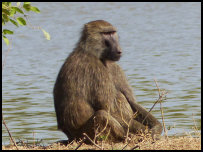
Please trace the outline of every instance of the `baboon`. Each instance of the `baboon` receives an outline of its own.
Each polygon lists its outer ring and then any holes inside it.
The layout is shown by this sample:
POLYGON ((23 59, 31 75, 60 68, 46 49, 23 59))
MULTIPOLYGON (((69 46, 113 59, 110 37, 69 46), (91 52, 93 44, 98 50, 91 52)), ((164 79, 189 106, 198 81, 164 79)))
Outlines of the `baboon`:
POLYGON ((122 51, 119 42, 116 28, 109 23, 103 20, 95 20, 84 25, 80 39, 72 53, 66 59, 59 72, 54 88, 54 102, 58 126, 58 129, 62 130, 67 136, 70 141, 75 139, 77 140, 83 137, 83 133, 86 133, 91 139, 95 138, 96 131, 98 132, 102 132, 107 135, 108 133, 109 140, 117 142, 124 140, 126 136, 127 132, 135 134, 148 129, 153 137, 156 135, 160 135, 162 131, 162 125, 156 118, 145 109, 137 103, 134 96, 131 88, 128 83, 125 75, 120 66, 115 61, 119 60, 122 54, 122 51))

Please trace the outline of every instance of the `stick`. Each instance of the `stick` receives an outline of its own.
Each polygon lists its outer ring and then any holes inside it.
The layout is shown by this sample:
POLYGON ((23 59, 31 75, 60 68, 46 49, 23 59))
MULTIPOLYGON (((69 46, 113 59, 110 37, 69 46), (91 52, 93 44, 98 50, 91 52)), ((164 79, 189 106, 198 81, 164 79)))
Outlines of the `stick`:
POLYGON ((3 70, 3 69, 5 65, 6 61, 6 56, 7 58, 9 51, 10 53, 11 47, 12 38, 9 43, 10 43, 8 50, 7 49, 6 53, 2 66, 2 72, 3 70))
POLYGON ((16 144, 16 143, 13 138, 7 126, 3 116, 3 112, 2 115, 2 117, 3 123, 9 135, 11 141, 12 141, 15 146, 17 150, 19 150, 16 144))
POLYGON ((102 148, 95 143, 95 142, 91 140, 89 136, 85 133, 82 134, 86 137, 87 137, 87 138, 91 143, 97 147, 102 150, 102 148))
POLYGON ((150 109, 145 118, 143 119, 142 124, 143 124, 146 119, 147 118, 149 114, 157 103, 161 101, 161 98, 159 98, 150 109))
POLYGON ((162 120, 164 128, 165 137, 168 138, 167 133, 167 132, 164 120, 164 116, 161 102, 160 103, 160 107, 162 118, 162 120))
POLYGON ((33 132, 33 147, 35 147, 35 138, 34 129, 33 132))
MULTIPOLYGON (((16 143, 13 138, 7 126, 3 116, 3 112, 2 115, 2 117, 3 123, 9 135, 10 139, 13 143, 15 146, 17 150, 19 150, 16 144, 16 143)), ((11 38, 10 44, 5 56, 2 66, 2 72, 6 62, 6 57, 7 57, 9 52, 11 49, 11 44, 12 40, 11 38)))
POLYGON ((104 132, 106 129, 108 124, 109 118, 109 112, 108 114, 108 118, 106 122, 105 126, 99 133, 95 135, 94 142, 96 139, 96 137, 100 136, 102 132, 104 132))
POLYGON ((81 147, 84 142, 86 139, 86 137, 83 137, 82 141, 80 143, 76 148, 75 150, 76 150, 80 147, 81 147))
POLYGON ((141 146, 137 145, 135 146, 129 150, 133 150, 139 147, 140 149, 140 147, 141 146))
POLYGON ((131 140, 129 140, 129 142, 121 149, 123 150, 128 146, 131 140))
POLYGON ((163 110, 161 102, 163 97, 163 96, 167 94, 168 93, 164 91, 166 90, 162 91, 162 93, 160 93, 160 89, 155 78, 154 79, 155 83, 159 93, 160 104, 160 108, 162 117, 162 121, 164 128, 165 137, 167 137, 168 139, 167 132, 164 120, 163 110))
MULTIPOLYGON (((119 101, 120 105, 120 111, 122 120, 127 126, 127 131, 125 140, 125 144, 127 142, 129 131, 129 124, 132 118, 130 119, 128 123, 124 120, 122 112, 121 103, 121 101, 119 101)), ((134 115, 133 114, 133 116, 134 116, 134 115)))

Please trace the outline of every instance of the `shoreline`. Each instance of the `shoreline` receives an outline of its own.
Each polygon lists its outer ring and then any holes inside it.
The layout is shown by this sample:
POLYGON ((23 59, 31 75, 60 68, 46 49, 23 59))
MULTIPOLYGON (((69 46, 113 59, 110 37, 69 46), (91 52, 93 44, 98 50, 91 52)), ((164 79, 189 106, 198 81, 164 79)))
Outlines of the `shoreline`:
MULTIPOLYGON (((154 141, 152 139, 146 138, 146 137, 141 140, 143 141, 136 142, 138 141, 133 141, 133 140, 126 143, 122 142, 116 143, 110 143, 103 141, 98 142, 98 147, 95 145, 90 145, 80 142, 75 142, 75 141, 70 144, 66 145, 63 145, 59 143, 54 143, 50 145, 46 146, 38 145, 31 144, 17 145, 18 149, 21 150, 77 150, 75 149, 84 150, 201 150, 201 134, 199 137, 185 136, 179 136, 181 137, 174 136, 166 138, 166 140, 163 136, 160 140, 154 141)), ((16 147, 13 145, 2 145, 2 150, 16 150, 16 147)))

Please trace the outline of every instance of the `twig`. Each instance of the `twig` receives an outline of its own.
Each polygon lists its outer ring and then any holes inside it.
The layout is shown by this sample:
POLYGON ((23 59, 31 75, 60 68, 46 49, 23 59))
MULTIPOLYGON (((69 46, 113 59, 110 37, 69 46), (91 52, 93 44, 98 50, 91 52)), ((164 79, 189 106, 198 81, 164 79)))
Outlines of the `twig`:
POLYGON ((129 150, 133 150, 137 148, 141 148, 139 147, 141 146, 137 145, 135 146, 129 150))
POLYGON ((35 134, 33 129, 33 149, 35 146, 35 134))
POLYGON ((19 150, 16 144, 16 143, 13 138, 7 126, 3 116, 3 112, 2 115, 2 117, 3 123, 9 135, 11 141, 12 141, 15 146, 17 150, 19 150))
MULTIPOLYGON (((17 150, 19 150, 16 144, 16 143, 13 138, 7 126, 3 116, 3 112, 2 115, 2 117, 3 123, 9 135, 10 139, 13 143, 15 146, 17 150)), ((11 39, 9 47, 7 51, 6 50, 6 54, 2 65, 2 71, 3 73, 3 69, 5 65, 6 61, 6 57, 7 57, 9 52, 11 49, 12 44, 11 46, 12 39, 11 39)))
POLYGON ((164 117, 162 105, 162 102, 161 102, 164 95, 168 94, 167 93, 164 89, 162 92, 163 93, 160 93, 160 89, 157 82, 155 78, 154 79, 155 83, 159 93, 160 104, 160 108, 162 117, 162 121, 164 128, 165 137, 168 138, 167 134, 166 125, 165 127, 164 117))
POLYGON ((27 26, 30 28, 35 30, 36 29, 43 29, 39 26, 32 26, 34 25, 30 24, 29 17, 27 14, 25 17, 27 21, 27 26))
MULTIPOLYGON (((125 141, 126 144, 128 138, 129 130, 130 126, 129 128, 129 124, 133 117, 130 119, 128 123, 124 120, 122 112, 121 103, 119 100, 120 106, 121 118, 123 122, 127 125, 127 131, 125 141)), ((134 115, 133 114, 133 116, 134 116, 134 115)))
MULTIPOLYGON (((131 141, 132 137, 130 140, 130 137, 128 143, 121 149, 123 150, 127 147, 132 140, 131 141)), ((134 113, 132 118, 130 119, 129 124, 131 120, 136 117, 136 116, 138 112, 138 111, 134 113)), ((128 125, 128 129, 127 136, 128 138, 129 127, 128 125)), ((127 142, 127 137, 126 140, 125 142, 127 142)))
POLYGON ((75 150, 76 150, 80 147, 81 147, 84 142, 86 139, 86 137, 83 137, 82 141, 80 143, 76 148, 75 150))
POLYGON ((22 140, 18 138, 19 141, 15 143, 18 145, 21 144, 21 146, 26 146, 26 145, 23 140, 22 140))
POLYGON ((150 109, 145 118, 143 119, 142 124, 143 124, 146 119, 151 111, 154 107, 156 104, 162 100, 162 96, 160 94, 160 90, 157 83, 155 79, 154 79, 157 89, 158 87, 159 98, 158 99, 153 105, 150 109))
POLYGON ((66 146, 71 145, 74 141, 73 139, 71 142, 66 145, 66 146))
POLYGON ((159 96, 160 97, 161 96, 160 93, 160 89, 158 85, 157 80, 154 78, 155 83, 158 90, 159 96))
POLYGON ((195 119, 194 118, 194 114, 192 112, 192 117, 195 127, 196 130, 198 130, 195 119))
POLYGON ((112 150, 114 150, 113 147, 113 142, 111 142, 111 146, 112 150))
POLYGON ((96 138, 96 137, 100 136, 102 132, 104 132, 106 129, 108 124, 109 118, 109 113, 108 116, 105 126, 99 133, 95 135, 95 140, 96 138))
MULTIPOLYGON (((101 135, 101 133, 105 131, 107 127, 109 119, 110 113, 109 115, 109 110, 108 113, 108 117, 104 128, 98 133, 96 132, 98 131, 100 126, 99 125, 95 131, 95 133, 94 140, 92 141, 96 142, 96 138, 101 135)), ((106 140, 108 136, 109 136, 111 128, 110 128, 107 135, 106 140)), ((96 126, 95 123, 96 125, 95 121, 95 117, 93 118, 94 120, 94 126, 96 126)))
POLYGON ((103 140, 101 140, 101 147, 103 151, 103 140))
POLYGON ((10 53, 11 48, 12 44, 11 46, 12 38, 9 43, 10 43, 8 50, 6 52, 2 66, 2 72, 6 62, 6 56, 7 58, 9 51, 10 53))
POLYGON ((150 109, 145 118, 144 119, 143 118, 142 125, 146 119, 147 118, 149 114, 155 106, 156 104, 162 100, 162 95, 161 97, 159 93, 159 97, 157 101, 156 99, 156 101, 150 109))
POLYGON ((202 135, 198 132, 198 128, 196 122, 194 118, 194 114, 192 112, 192 118, 195 126, 194 129, 198 136, 202 135))
POLYGON ((167 132, 164 120, 164 116, 163 112, 162 103, 160 101, 160 107, 162 118, 162 120, 164 128, 165 137, 168 138, 167 133, 167 132))
POLYGON ((164 91, 166 90, 162 91, 162 95, 160 92, 160 89, 157 83, 156 79, 154 79, 157 89, 158 89, 159 97, 158 99, 150 109, 145 118, 143 119, 142 124, 143 124, 146 119, 147 118, 149 114, 157 103, 160 102, 160 104, 163 99, 163 97, 168 93, 164 91))
POLYGON ((91 138, 85 133, 82 134, 94 145, 98 148, 102 150, 104 150, 102 148, 93 141, 92 142, 91 138))
POLYGON ((111 128, 110 128, 104 141, 106 141, 107 140, 111 130, 111 128))
POLYGON ((128 146, 131 141, 130 139, 129 142, 121 149, 123 150, 128 146))
POLYGON ((161 99, 159 98, 150 109, 145 117, 142 122, 142 125, 146 119, 147 118, 149 114, 157 103, 161 101, 161 99))

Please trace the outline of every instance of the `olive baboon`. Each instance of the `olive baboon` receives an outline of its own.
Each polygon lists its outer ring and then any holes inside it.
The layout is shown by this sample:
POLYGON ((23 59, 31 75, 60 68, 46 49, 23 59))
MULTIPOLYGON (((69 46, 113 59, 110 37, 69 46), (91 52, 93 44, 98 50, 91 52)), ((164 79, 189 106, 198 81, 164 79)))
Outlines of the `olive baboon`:
POLYGON ((98 20, 87 23, 83 28, 81 37, 73 52, 69 56, 61 68, 54 87, 54 102, 58 125, 58 129, 62 130, 70 140, 82 138, 84 131, 90 138, 94 138, 96 129, 100 131, 105 128, 104 133, 108 133, 109 139, 115 141, 121 141, 125 138, 127 131, 134 134, 146 130, 146 125, 151 132, 152 136, 161 134, 162 130, 162 125, 154 116, 150 114, 141 106, 136 102, 132 91, 127 81, 124 73, 118 64, 114 63, 120 59, 122 52, 119 45, 117 32, 115 27, 114 27, 108 22, 101 20, 98 20), (146 120, 142 122, 144 118, 146 120))

